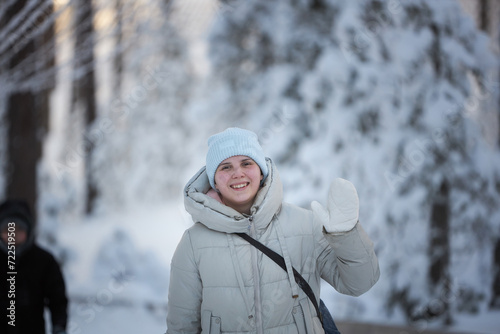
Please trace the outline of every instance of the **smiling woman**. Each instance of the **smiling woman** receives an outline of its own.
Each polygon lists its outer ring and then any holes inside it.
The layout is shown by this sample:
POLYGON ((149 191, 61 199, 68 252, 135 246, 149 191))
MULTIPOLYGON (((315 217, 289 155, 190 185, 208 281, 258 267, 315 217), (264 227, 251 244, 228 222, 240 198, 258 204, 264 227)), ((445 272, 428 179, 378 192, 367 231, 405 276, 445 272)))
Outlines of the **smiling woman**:
MULTIPOLYGON (((324 279, 341 293, 357 296, 369 290, 379 278, 379 267, 372 243, 358 222, 358 198, 354 186, 346 180, 336 179, 332 184, 327 209, 315 201, 312 212, 283 202, 282 186, 275 164, 266 158, 255 133, 240 128, 230 128, 209 138, 206 165, 185 186, 185 207, 196 223, 185 232, 172 258, 167 314, 167 333, 304 333, 323 334, 328 327, 319 311, 320 279, 324 279), (272 251, 262 254, 264 247, 256 248, 258 243, 272 251), (270 256, 274 251, 278 258, 270 256)), ((328 333, 338 333, 333 323, 328 333)))

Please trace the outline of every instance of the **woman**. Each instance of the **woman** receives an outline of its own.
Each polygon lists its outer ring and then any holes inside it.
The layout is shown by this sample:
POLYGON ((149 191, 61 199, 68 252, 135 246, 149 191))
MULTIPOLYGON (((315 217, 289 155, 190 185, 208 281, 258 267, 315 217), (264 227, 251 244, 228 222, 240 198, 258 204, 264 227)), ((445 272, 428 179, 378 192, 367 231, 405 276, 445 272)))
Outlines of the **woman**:
POLYGON ((336 179, 330 189, 327 209, 313 201, 313 212, 282 202, 282 186, 275 164, 265 156, 255 133, 240 128, 230 128, 209 138, 206 165, 185 186, 185 208, 192 216, 195 224, 185 232, 172 258, 167 317, 167 333, 243 333, 323 333, 321 323, 310 300, 294 279, 292 267, 296 269, 309 284, 319 301, 321 277, 341 293, 358 296, 370 289, 379 278, 379 267, 372 243, 358 222, 358 197, 353 185, 346 180, 336 179), (286 265, 286 271, 257 249, 234 233, 246 233, 284 257, 286 265))

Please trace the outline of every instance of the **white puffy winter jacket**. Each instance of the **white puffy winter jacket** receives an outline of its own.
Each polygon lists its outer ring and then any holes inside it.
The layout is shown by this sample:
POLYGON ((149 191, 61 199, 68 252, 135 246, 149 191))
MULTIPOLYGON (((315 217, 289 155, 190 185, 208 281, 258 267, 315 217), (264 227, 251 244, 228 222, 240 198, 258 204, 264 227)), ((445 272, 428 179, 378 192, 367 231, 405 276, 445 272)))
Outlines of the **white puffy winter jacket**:
POLYGON ((324 333, 312 303, 293 279, 292 265, 308 282, 319 301, 321 277, 341 293, 358 296, 370 289, 379 278, 379 266, 371 241, 358 222, 353 230, 341 235, 323 234, 323 228, 314 220, 313 212, 282 202, 282 185, 274 164, 268 159, 269 174, 254 203, 251 216, 245 216, 205 195, 210 188, 204 167, 185 186, 185 208, 192 216, 195 224, 185 232, 172 258, 167 313, 167 333, 266 333, 273 334, 306 333, 324 333), (245 232, 283 256, 288 268, 287 272, 261 252, 233 233, 245 232))

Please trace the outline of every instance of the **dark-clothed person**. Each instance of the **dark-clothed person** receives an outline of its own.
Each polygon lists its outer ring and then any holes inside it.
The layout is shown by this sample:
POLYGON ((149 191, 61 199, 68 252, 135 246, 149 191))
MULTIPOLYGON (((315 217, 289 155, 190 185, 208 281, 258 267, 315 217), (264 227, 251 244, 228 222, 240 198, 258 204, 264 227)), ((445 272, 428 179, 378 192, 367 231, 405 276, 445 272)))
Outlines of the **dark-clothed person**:
POLYGON ((67 300, 64 280, 59 265, 50 253, 38 246, 35 242, 34 221, 27 203, 22 200, 7 200, 0 205, 0 245, 1 251, 0 306, 3 313, 0 328, 0 333, 13 334, 45 334, 44 311, 46 307, 50 311, 53 334, 65 334, 67 322, 67 300))

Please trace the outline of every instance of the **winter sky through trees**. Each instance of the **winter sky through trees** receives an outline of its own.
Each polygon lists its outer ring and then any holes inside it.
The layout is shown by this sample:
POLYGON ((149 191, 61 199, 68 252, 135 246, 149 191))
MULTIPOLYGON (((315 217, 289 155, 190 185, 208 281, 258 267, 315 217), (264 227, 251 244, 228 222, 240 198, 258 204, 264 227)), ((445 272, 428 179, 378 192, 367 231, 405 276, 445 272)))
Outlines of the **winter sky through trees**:
POLYGON ((256 131, 267 155, 276 162, 284 185, 285 200, 307 208, 313 199, 324 203, 331 179, 342 176, 355 184, 360 197, 360 218, 375 243, 383 275, 373 290, 361 298, 343 297, 325 285, 321 295, 338 320, 391 324, 408 324, 421 333, 430 328, 464 329, 468 332, 491 333, 500 325, 500 182, 499 5, 496 1, 412 0, 327 0, 165 1, 40 0, 23 2, 3 1, 0 5, 0 167, 0 197, 27 196, 37 209, 39 240, 56 254, 69 281, 71 333, 107 333, 119 328, 122 333, 163 332, 170 257, 183 230, 191 224, 182 207, 182 187, 204 163, 207 136, 233 125, 256 131))

